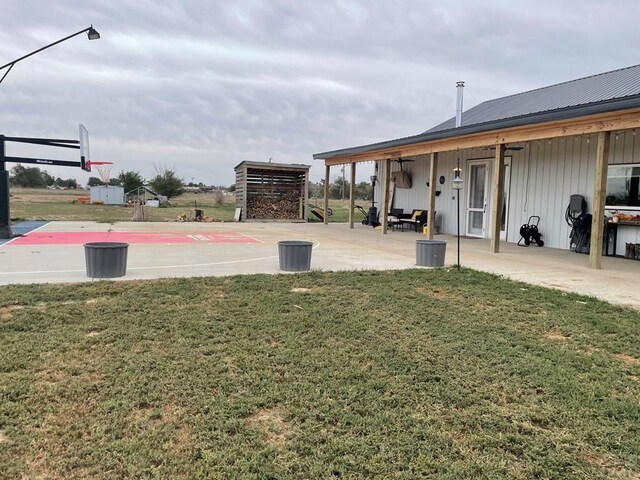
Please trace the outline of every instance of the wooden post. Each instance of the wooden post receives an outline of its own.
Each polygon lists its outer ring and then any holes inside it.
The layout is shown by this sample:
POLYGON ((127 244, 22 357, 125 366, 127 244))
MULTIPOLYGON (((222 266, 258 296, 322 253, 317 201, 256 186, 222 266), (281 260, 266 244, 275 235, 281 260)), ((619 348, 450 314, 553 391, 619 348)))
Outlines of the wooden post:
POLYGON ((354 161, 351 165, 350 177, 349 196, 349 223, 350 229, 354 229, 354 213, 355 193, 356 171, 356 164, 354 161))
POLYGON ((589 263, 591 269, 601 269, 604 228, 604 222, 608 165, 610 138, 610 131, 598 133, 596 155, 596 162, 594 180, 594 190, 592 212, 592 221, 590 247, 590 256, 589 263))
POLYGON ((500 224, 501 210, 503 201, 504 183, 504 172, 503 168, 504 164, 505 148, 505 144, 498 144, 496 147, 495 159, 493 169, 493 180, 492 201, 491 212, 492 216, 491 221, 491 242, 490 251, 493 253, 499 253, 500 237, 500 224))
POLYGON ((324 213, 324 225, 328 224, 328 220, 329 198, 329 194, 330 172, 330 165, 325 165, 325 174, 324 197, 324 207, 323 205, 324 213))
POLYGON ((389 196, 390 174, 390 159, 384 159, 383 162, 383 182, 381 182, 383 187, 380 217, 380 221, 382 226, 382 233, 387 235, 388 225, 388 212, 389 196))
POLYGON ((438 152, 431 153, 430 160, 429 187, 428 210, 428 216, 427 227, 428 235, 426 239, 433 240, 434 236, 435 222, 435 203, 437 183, 437 174, 438 152))
POLYGON ((304 200, 304 208, 303 219, 305 222, 308 221, 309 215, 309 184, 310 180, 309 175, 309 170, 306 170, 304 180, 304 193, 305 191, 304 200))

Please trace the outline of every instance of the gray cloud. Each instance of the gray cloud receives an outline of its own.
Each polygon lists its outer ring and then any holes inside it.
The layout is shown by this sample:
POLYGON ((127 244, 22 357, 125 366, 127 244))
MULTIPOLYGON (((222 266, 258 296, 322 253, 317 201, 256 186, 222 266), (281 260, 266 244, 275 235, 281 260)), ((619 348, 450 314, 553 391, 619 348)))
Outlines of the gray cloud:
MULTIPOLYGON (((93 158, 114 161, 116 170, 136 169, 151 177, 154 162, 173 166, 182 177, 218 184, 233 183, 233 166, 241 161, 274 159, 284 162, 313 163, 312 153, 410 135, 427 129, 453 115, 456 80, 467 81, 466 107, 492 98, 638 63, 636 52, 640 34, 634 23, 640 12, 639 2, 562 1, 460 1, 451 5, 436 1, 401 0, 253 1, 80 1, 5 0, 0 25, 0 64, 94 23, 103 38, 93 43, 78 37, 19 63, 0 86, 0 134, 73 138, 81 121, 90 129, 93 158)), ((85 174, 56 168, 57 176, 87 178, 85 174)), ((321 178, 324 171, 316 161, 311 176, 321 178)))

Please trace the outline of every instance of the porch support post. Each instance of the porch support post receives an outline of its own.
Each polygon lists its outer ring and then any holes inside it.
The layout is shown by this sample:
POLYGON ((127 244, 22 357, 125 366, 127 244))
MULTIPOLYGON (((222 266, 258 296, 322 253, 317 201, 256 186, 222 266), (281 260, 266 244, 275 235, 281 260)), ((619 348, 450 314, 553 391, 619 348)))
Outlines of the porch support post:
POLYGON ((356 164, 354 161, 351 165, 350 175, 349 196, 349 223, 350 229, 354 229, 354 214, 355 192, 356 170, 356 164))
POLYGON ((325 174, 324 197, 324 213, 323 218, 324 216, 324 224, 327 225, 328 223, 329 196, 330 171, 330 165, 327 164, 325 167, 325 174))
POLYGON ((430 160, 429 187, 428 210, 427 231, 429 240, 434 239, 435 219, 435 203, 437 183, 437 174, 438 152, 431 153, 430 160))
POLYGON ((382 233, 387 235, 388 223, 388 207, 390 199, 389 198, 390 172, 390 159, 383 159, 383 176, 384 180, 382 183, 383 192, 382 190, 381 214, 380 216, 382 227, 382 233))
POLYGON ((591 269, 601 269, 604 228, 604 221, 606 194, 610 137, 610 131, 598 133, 596 155, 596 163, 594 179, 594 189, 592 213, 592 221, 590 247, 590 257, 589 261, 591 269))
POLYGON ((497 144, 496 149, 493 171, 493 183, 491 214, 491 242, 490 249, 491 253, 498 253, 500 241, 500 225, 501 209, 503 201, 504 181, 504 169, 503 171, 505 152, 505 144, 497 144))

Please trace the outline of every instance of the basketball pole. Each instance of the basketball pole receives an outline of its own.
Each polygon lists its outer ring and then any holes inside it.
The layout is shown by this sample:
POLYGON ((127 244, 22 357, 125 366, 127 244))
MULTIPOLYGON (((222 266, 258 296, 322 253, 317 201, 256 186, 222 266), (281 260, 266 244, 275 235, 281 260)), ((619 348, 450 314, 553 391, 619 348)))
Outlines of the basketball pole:
POLYGON ((0 134, 0 239, 11 238, 12 234, 10 218, 9 187, 9 173, 6 169, 5 154, 5 137, 0 134))

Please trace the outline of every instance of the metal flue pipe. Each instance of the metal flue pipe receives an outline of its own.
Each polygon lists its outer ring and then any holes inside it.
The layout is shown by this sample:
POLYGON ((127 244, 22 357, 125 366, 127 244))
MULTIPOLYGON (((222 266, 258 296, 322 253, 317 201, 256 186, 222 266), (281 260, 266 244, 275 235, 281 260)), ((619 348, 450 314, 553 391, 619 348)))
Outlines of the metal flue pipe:
POLYGON ((458 81, 456 85, 457 89, 456 112, 456 117, 455 124, 456 128, 461 126, 462 115, 463 103, 463 99, 464 81, 458 81))

